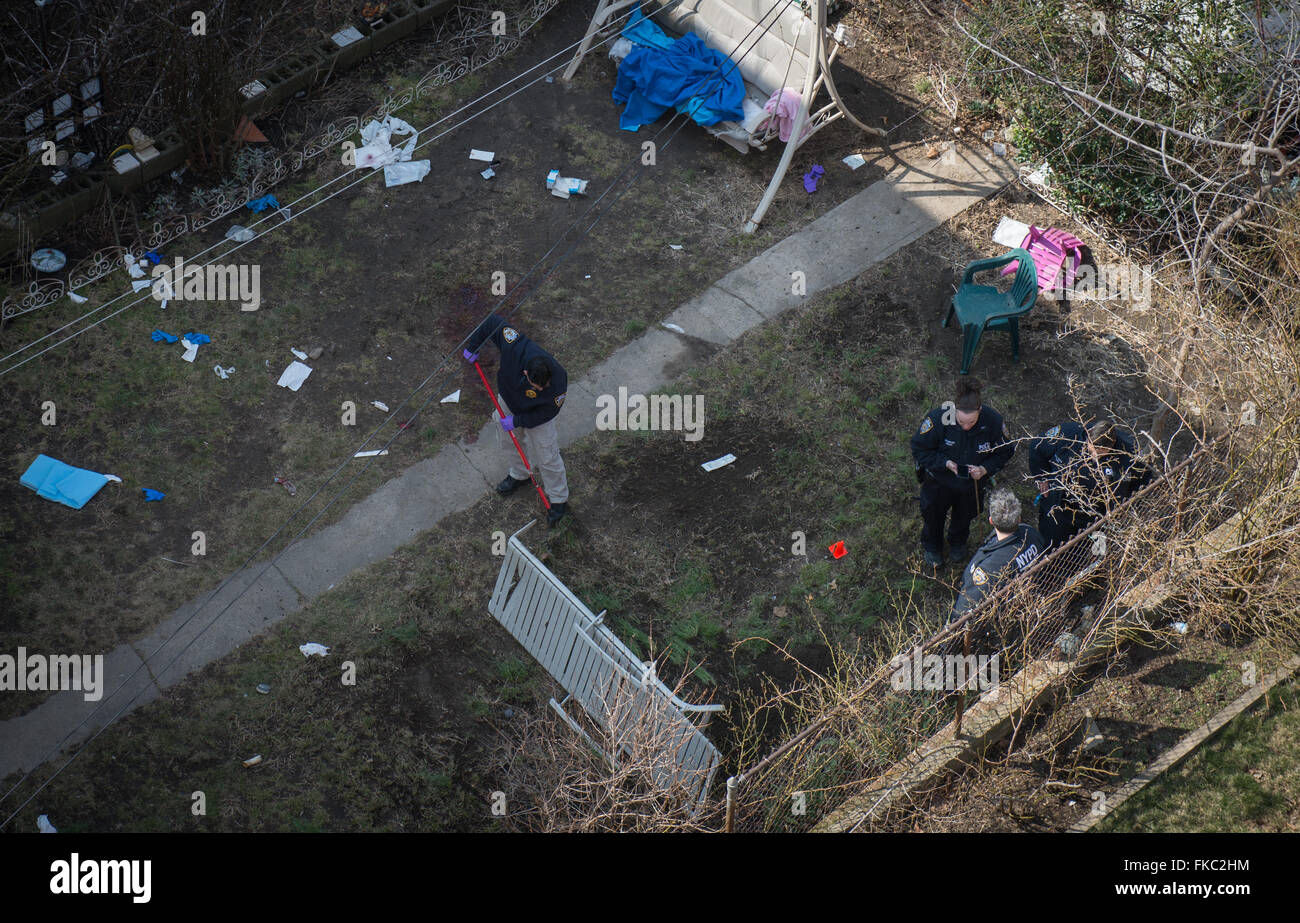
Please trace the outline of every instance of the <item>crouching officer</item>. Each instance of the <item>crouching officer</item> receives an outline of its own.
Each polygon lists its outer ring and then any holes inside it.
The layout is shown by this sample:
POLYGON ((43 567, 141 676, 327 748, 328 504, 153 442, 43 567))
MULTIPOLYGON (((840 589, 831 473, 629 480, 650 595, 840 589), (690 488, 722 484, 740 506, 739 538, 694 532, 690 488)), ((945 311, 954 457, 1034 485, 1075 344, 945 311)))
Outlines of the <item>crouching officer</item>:
POLYGON ((1039 530, 1051 547, 1061 544, 1103 515, 1110 498, 1122 501, 1146 484, 1151 478, 1150 467, 1138 456, 1135 438, 1111 421, 1097 422, 1090 429, 1073 420, 1067 420, 1045 431, 1030 444, 1028 465, 1030 477, 1035 480, 1040 497, 1039 530))
MULTIPOLYGON (((553 526, 566 515, 569 493, 565 468, 559 449, 555 419, 563 404, 567 390, 567 375, 563 367, 549 354, 498 315, 492 313, 473 333, 463 354, 467 362, 476 362, 481 344, 490 339, 499 348, 501 355, 497 384, 504 418, 494 411, 493 418, 501 424, 503 434, 518 430, 523 439, 526 454, 541 476, 550 507, 547 521, 553 526)), ((510 465, 507 475, 495 488, 505 496, 529 481, 529 476, 513 447, 501 436, 502 448, 509 453, 510 465)))
POLYGON ((991 477, 1002 469, 1014 454, 1014 445, 1006 439, 1003 418, 997 411, 982 404, 980 382, 964 377, 958 381, 955 399, 929 412, 911 439, 911 448, 921 486, 920 503, 923 525, 921 539, 925 563, 936 567, 943 563, 944 525, 951 511, 951 520, 947 528, 950 560, 955 563, 965 563, 970 525, 982 506, 982 494, 992 487, 991 477))
POLYGON ((1021 502, 1011 490, 1000 488, 991 492, 988 499, 989 521, 993 530, 974 554, 964 571, 962 588, 954 604, 949 621, 955 620, 985 597, 1003 580, 1012 578, 1025 569, 1046 551, 1047 545, 1042 535, 1030 525, 1021 522, 1021 502))

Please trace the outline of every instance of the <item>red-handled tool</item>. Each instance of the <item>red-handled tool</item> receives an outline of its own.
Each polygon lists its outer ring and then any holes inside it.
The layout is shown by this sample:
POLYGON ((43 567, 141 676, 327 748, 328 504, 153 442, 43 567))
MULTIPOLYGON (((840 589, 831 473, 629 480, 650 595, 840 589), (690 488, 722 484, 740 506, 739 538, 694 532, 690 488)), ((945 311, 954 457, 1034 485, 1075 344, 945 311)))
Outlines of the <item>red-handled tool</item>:
MULTIPOLYGON (((536 479, 520 444, 512 430, 509 434, 526 469, 547 511, 551 510, 551 504, 536 479)), ((497 411, 499 417, 504 418, 505 416, 493 390, 478 362, 474 361, 474 365, 482 380, 497 411)))

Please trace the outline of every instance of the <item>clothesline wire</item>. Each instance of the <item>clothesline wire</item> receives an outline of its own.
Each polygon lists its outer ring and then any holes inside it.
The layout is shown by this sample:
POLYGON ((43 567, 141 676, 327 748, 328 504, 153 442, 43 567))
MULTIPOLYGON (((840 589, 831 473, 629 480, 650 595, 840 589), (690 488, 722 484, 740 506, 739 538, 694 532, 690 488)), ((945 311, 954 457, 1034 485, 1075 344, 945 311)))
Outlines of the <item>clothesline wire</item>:
MULTIPOLYGON (((320 511, 305 524, 261 571, 204 626, 197 635, 184 645, 157 675, 163 676, 189 648, 201 637, 272 567, 278 562, 279 558, 327 512, 369 468, 377 456, 371 456, 346 483, 339 488, 320 511)), ((355 454, 346 458, 322 483, 248 559, 232 574, 225 578, 185 620, 172 637, 177 637, 220 592, 252 563, 326 487, 355 458, 355 454)), ((641 155, 638 151, 609 186, 584 213, 571 222, 554 245, 522 276, 520 282, 497 302, 482 319, 456 346, 452 356, 465 347, 473 333, 494 313, 498 312, 523 283, 560 245, 564 238, 575 225, 597 210, 602 201, 621 180, 640 163, 641 155)), ((578 236, 561 256, 504 316, 508 320, 556 270, 565 263, 595 226, 632 187, 642 173, 638 172, 578 236)), ((135 700, 144 692, 143 688, 133 696, 83 743, 27 798, 0 823, 0 830, 5 827, 109 727, 134 704, 135 700)), ((102 703, 90 712, 29 770, 0 799, 1 805, 47 761, 100 709, 102 703)), ((362 443, 360 451, 410 402, 436 377, 447 369, 449 359, 445 356, 442 361, 362 443)), ((164 640, 104 701, 109 701, 129 683, 167 644, 164 640)), ((742 46, 770 13, 783 6, 791 5, 798 0, 779 0, 750 30, 737 46, 742 46)), ((674 113, 665 125, 656 132, 653 141, 663 135, 684 113, 674 113)), ((432 392, 409 419, 408 423, 414 421, 432 401, 436 392, 432 392)), ((666 151, 688 120, 683 119, 662 147, 666 151)), ((407 429, 399 427, 389 438, 382 448, 387 449, 407 429)), ((757 44, 758 38, 735 62, 735 67, 757 44)), ((779 13, 777 19, 763 28, 760 38, 779 20, 779 13)), ((603 40, 600 45, 617 38, 619 32, 615 32, 610 38, 603 40)), ((672 5, 677 5, 682 0, 673 0, 672 5)), ((478 116, 481 112, 469 118, 467 122, 478 116)), ((722 69, 715 66, 715 74, 722 69)))

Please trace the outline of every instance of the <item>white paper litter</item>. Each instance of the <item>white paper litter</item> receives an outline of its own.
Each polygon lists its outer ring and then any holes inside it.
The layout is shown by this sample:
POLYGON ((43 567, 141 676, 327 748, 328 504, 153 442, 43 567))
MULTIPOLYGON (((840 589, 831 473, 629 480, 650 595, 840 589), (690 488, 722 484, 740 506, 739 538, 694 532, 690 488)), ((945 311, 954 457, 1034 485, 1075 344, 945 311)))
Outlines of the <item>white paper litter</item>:
POLYGON ((340 47, 345 47, 348 45, 360 40, 364 37, 356 27, 350 26, 330 36, 332 41, 340 47))
POLYGON ((223 368, 219 365, 214 366, 214 371, 217 376, 223 380, 225 380, 236 371, 235 367, 223 368))
POLYGON ((461 390, 459 389, 454 392, 444 397, 440 401, 440 403, 459 403, 461 394, 461 390))
POLYGON ((375 407, 381 411, 386 413, 389 412, 388 406, 384 403, 380 401, 372 401, 371 404, 375 407))
POLYGON ((286 368, 277 382, 278 386, 286 387, 297 393, 302 384, 313 371, 310 367, 296 360, 286 368))
POLYGON ((586 195, 589 181, 575 178, 559 176, 559 170, 553 170, 548 173, 546 181, 546 186, 555 196, 566 199, 575 194, 586 195))
POLYGON ((132 285, 133 291, 137 293, 141 291, 152 287, 152 280, 142 279, 144 280, 133 280, 132 285))
POLYGON ((866 162, 863 155, 855 153, 843 158, 841 161, 854 170, 863 166, 866 162))
POLYGON ((187 339, 182 338, 180 342, 186 349, 182 356, 183 361, 192 363, 196 358, 198 350, 200 344, 193 343, 187 339))
POLYGON ((680 251, 684 249, 682 245, 676 244, 670 244, 670 249, 676 251, 680 251))
POLYGON ((717 469, 735 462, 737 457, 729 453, 719 458, 705 463, 700 466, 707 472, 710 472, 717 469))
POLYGON ((469 159, 486 163, 490 163, 496 159, 494 152, 483 151, 476 149, 471 149, 469 159))
POLYGON ((71 291, 69 291, 68 296, 74 303, 83 304, 87 302, 88 298, 71 291))
POLYGON ((354 454, 354 457, 359 458, 381 456, 385 456, 389 454, 389 452, 386 448, 381 450, 373 450, 361 451, 354 454))
POLYGON ((307 657, 314 655, 323 657, 328 654, 329 648, 318 643, 312 642, 299 645, 299 650, 307 657))
POLYGON ((291 348, 291 352, 295 355, 295 357, 301 360, 306 361, 308 357, 307 353, 296 348, 291 348))
POLYGON ((1019 248, 1030 231, 1030 226, 1007 216, 1003 216, 993 235, 993 241, 1007 248, 1019 248))
POLYGON ((678 325, 666 322, 661 322, 661 326, 667 329, 680 334, 685 334, 685 330, 678 325))
POLYGON ((414 182, 421 182, 429 173, 431 169, 431 161, 425 160, 403 162, 384 166, 385 186, 391 187, 414 182))
POLYGON ((494 170, 490 167, 480 172, 480 174, 485 180, 489 180, 496 175, 494 170))
POLYGON ((1005 156, 1007 152, 1006 144, 999 142, 994 142, 992 146, 993 151, 996 156, 1005 156))
POLYGON ((635 47, 633 43, 624 36, 620 36, 611 46, 608 54, 616 63, 620 63, 635 47))
POLYGON ((372 120, 362 127, 361 134, 364 145, 356 149, 353 162, 357 168, 367 167, 374 168, 411 160, 418 138, 418 132, 408 123, 390 115, 381 122, 372 120), (409 134, 410 138, 399 147, 393 147, 391 143, 392 136, 409 134))

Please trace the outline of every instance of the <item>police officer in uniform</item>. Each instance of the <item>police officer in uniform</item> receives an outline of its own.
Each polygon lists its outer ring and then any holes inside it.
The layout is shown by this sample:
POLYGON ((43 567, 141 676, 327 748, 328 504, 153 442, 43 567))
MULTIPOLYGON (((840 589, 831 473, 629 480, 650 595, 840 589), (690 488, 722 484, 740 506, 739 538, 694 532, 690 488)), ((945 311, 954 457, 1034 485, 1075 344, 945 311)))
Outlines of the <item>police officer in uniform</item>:
POLYGON ((1003 417, 996 411, 982 404, 980 382, 965 377, 957 382, 956 400, 930 410, 911 439, 911 448, 921 486, 920 502, 923 525, 921 539, 925 562, 934 568, 942 564, 944 527, 951 511, 951 520, 947 527, 950 562, 965 563, 970 524, 982 506, 983 496, 992 486, 991 477, 1002 469, 1014 454, 1015 447, 1005 436, 1003 417))
POLYGON ((1030 444, 1028 465, 1030 477, 1036 481, 1040 505, 1039 530, 1052 548, 1062 543, 1088 526, 1105 512, 1106 501, 1112 496, 1121 502, 1146 484, 1152 478, 1149 466, 1138 456, 1136 442, 1131 434, 1110 421, 1096 422, 1090 429, 1073 420, 1067 420, 1045 431, 1030 444))
MULTIPOLYGON (((547 521, 553 526, 566 515, 569 496, 565 467, 560 454, 555 419, 563 404, 567 390, 567 375, 563 367, 549 354, 498 315, 492 314, 473 332, 463 353, 466 362, 476 362, 481 345, 489 339, 499 348, 501 355, 497 384, 504 418, 494 411, 493 418, 501 424, 503 433, 518 431, 529 461, 540 473, 550 507, 547 521)), ((509 453, 510 465, 506 478, 496 486, 497 492, 505 496, 529 481, 529 476, 511 442, 502 436, 501 447, 509 453)))
POLYGON ((963 574, 963 587, 953 606, 949 621, 955 620, 989 594, 1001 580, 1013 577, 1025 569, 1047 550, 1047 545, 1042 535, 1030 525, 1021 522, 1021 502, 1011 490, 1000 488, 991 492, 988 499, 989 521, 993 530, 973 555, 963 574))

